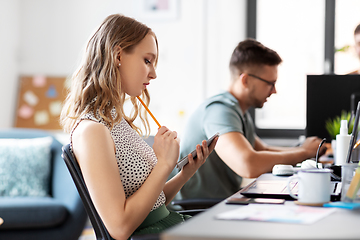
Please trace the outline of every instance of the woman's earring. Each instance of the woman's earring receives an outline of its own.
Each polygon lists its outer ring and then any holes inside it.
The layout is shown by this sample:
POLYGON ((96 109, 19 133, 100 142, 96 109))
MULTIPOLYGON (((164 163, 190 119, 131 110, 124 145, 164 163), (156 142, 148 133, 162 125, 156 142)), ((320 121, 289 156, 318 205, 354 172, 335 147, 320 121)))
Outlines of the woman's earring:
POLYGON ((120 68, 121 64, 120 62, 118 66, 119 66, 120 68))

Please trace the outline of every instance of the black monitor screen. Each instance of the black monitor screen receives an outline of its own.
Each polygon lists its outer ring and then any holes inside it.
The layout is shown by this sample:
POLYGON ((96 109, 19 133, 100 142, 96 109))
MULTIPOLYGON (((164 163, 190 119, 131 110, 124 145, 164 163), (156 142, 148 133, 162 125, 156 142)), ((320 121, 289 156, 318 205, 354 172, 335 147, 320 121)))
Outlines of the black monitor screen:
POLYGON ((328 142, 332 140, 325 127, 325 123, 328 119, 332 119, 338 116, 340 116, 343 110, 348 112, 356 110, 357 103, 360 99, 360 75, 307 75, 307 92, 306 115, 306 136, 317 136, 321 138, 327 138, 328 142))

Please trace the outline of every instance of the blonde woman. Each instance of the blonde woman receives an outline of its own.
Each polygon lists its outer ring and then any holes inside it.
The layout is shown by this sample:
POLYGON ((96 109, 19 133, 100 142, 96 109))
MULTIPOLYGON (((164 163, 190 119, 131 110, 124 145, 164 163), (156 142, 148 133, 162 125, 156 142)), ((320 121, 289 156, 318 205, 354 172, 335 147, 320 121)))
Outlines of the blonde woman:
POLYGON ((184 221, 187 217, 177 213, 168 211, 165 207, 185 183, 205 161, 216 144, 216 139, 208 148, 205 141, 196 146, 197 154, 197 160, 189 154, 189 163, 175 176, 171 180, 167 180, 179 157, 179 143, 176 132, 170 130, 163 125, 155 135, 153 148, 149 147, 142 138, 142 132, 133 122, 138 116, 143 122, 147 135, 149 131, 149 123, 145 112, 135 97, 140 96, 149 104, 149 95, 146 87, 156 76, 155 68, 158 60, 158 45, 156 36, 151 29, 131 18, 116 14, 107 17, 88 42, 82 63, 73 77, 71 90, 65 102, 61 116, 61 122, 65 131, 71 133, 71 148, 78 161, 90 194, 96 208, 111 236, 116 239, 128 239, 132 234, 158 233, 169 227, 184 221), (132 116, 125 116, 123 107, 125 100, 129 96, 133 106, 132 116))

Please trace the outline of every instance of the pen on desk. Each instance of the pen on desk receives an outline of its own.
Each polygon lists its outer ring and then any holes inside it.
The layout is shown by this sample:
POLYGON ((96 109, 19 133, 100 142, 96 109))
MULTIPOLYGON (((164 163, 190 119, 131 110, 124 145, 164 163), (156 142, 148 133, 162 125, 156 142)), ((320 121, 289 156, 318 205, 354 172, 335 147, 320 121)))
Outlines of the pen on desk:
POLYGON ((161 125, 160 124, 154 116, 146 105, 139 96, 137 96, 138 100, 139 100, 146 110, 150 115, 158 126, 160 129, 161 127, 161 125))

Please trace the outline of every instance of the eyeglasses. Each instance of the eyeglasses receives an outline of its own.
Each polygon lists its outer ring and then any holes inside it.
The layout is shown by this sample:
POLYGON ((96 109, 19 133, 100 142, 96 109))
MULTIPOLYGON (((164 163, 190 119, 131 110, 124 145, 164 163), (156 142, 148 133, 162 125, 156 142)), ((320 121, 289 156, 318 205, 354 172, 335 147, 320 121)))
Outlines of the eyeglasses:
POLYGON ((272 82, 259 77, 252 74, 248 74, 248 75, 264 82, 271 86, 271 90, 273 90, 275 87, 275 83, 277 82, 272 82))

